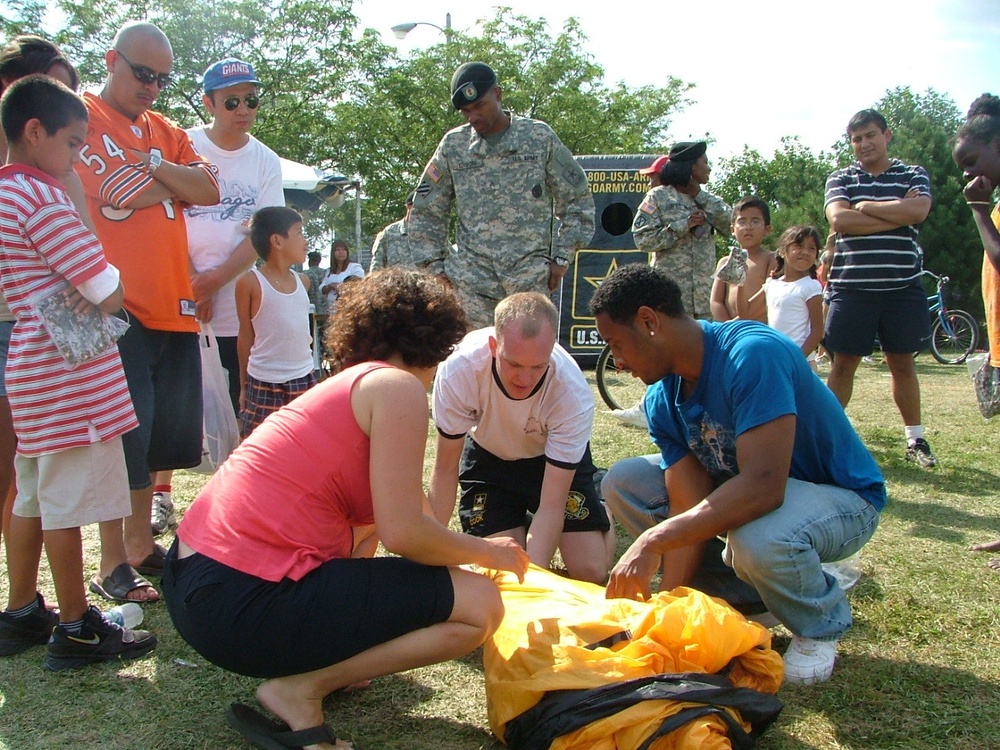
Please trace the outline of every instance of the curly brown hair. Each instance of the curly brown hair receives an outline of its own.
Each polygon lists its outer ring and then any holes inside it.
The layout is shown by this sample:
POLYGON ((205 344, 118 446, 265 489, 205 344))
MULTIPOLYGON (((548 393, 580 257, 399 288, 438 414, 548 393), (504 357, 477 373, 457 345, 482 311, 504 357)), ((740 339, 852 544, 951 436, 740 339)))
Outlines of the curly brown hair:
POLYGON ((466 316, 455 294, 437 278, 419 271, 390 267, 370 274, 360 281, 342 286, 335 316, 331 316, 326 335, 326 344, 334 372, 362 362, 386 359, 394 354, 399 354, 407 366, 432 367, 443 361, 466 333, 468 325, 466 316))

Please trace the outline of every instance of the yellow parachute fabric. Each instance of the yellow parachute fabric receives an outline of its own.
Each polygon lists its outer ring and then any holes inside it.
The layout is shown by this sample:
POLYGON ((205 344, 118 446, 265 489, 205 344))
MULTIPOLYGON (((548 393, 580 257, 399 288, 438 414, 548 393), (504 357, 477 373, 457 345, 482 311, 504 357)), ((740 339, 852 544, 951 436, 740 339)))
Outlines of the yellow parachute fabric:
MULTIPOLYGON (((489 721, 494 734, 504 741, 508 724, 538 703, 549 691, 590 689, 614 683, 668 673, 715 673, 724 670, 732 686, 775 694, 783 676, 782 657, 770 648, 771 636, 766 627, 748 621, 722 601, 685 587, 654 595, 649 602, 605 598, 604 587, 565 578, 531 565, 522 585, 513 574, 498 571, 495 575, 506 609, 503 623, 485 645, 484 658, 489 721)), ((649 700, 559 737, 551 746, 555 750, 621 750, 638 747, 658 728, 665 718, 690 705, 676 700, 649 700)), ((726 722, 712 716, 692 722, 657 740, 649 747, 657 749, 697 747, 703 750, 729 750, 726 722)), ((751 727, 732 709, 726 709, 749 732, 751 727)))

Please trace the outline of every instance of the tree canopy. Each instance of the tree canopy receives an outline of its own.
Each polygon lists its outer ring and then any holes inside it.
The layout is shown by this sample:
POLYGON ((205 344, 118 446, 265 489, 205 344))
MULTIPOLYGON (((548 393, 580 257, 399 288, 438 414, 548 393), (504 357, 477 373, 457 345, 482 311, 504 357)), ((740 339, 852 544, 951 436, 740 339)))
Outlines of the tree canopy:
MULTIPOLYGON (((106 73, 103 57, 117 29, 128 20, 148 19, 163 28, 174 47, 176 83, 161 93, 155 107, 187 128, 208 117, 201 104, 201 74, 211 62, 230 55, 251 61, 265 85, 255 135, 284 157, 361 178, 364 195, 363 227, 366 240, 402 214, 402 204, 444 132, 463 122, 449 102, 449 78, 459 63, 477 59, 489 62, 497 72, 508 109, 548 122, 574 154, 619 154, 666 151, 671 117, 686 105, 693 85, 668 76, 660 87, 604 83, 604 70, 586 47, 587 39, 574 18, 555 32, 544 22, 497 7, 494 17, 480 22, 474 35, 453 30, 438 43, 402 57, 373 30, 360 30, 350 0, 58 0, 59 29, 45 29, 48 5, 40 0, 8 0, 0 25, 5 35, 34 32, 53 37, 78 68, 85 86, 99 86, 106 73)), ((951 139, 962 119, 954 101, 932 89, 919 95, 904 87, 891 90, 873 106, 885 114, 894 133, 889 155, 927 167, 931 177, 935 204, 920 233, 927 268, 953 277, 953 301, 981 316, 978 282, 981 246, 961 193, 961 175, 950 159, 951 139)), ((815 153, 791 136, 769 158, 752 149, 721 162, 712 188, 730 202, 752 192, 769 202, 776 234, 792 223, 812 223, 826 231, 822 194, 828 173, 853 159, 846 137, 828 152, 815 153)), ((353 208, 349 203, 337 211, 320 211, 306 227, 312 236, 335 229, 340 236, 352 234, 353 208)))
MULTIPOLYGON (((518 113, 546 120, 575 153, 623 153, 646 150, 665 141, 671 115, 684 105, 690 85, 669 77, 661 88, 603 84, 604 70, 585 49, 586 38, 573 18, 556 34, 544 23, 498 8, 475 35, 454 31, 440 43, 401 58, 394 47, 383 44, 375 30, 360 30, 349 0, 59 0, 60 28, 49 33, 78 68, 85 86, 98 86, 106 74, 103 57, 119 27, 128 20, 150 20, 164 31, 173 45, 175 83, 161 93, 155 108, 187 128, 208 117, 201 104, 201 73, 213 61, 232 55, 250 61, 266 86, 254 135, 284 157, 361 178, 364 194, 363 227, 368 237, 401 215, 403 201, 444 132, 463 121, 450 105, 448 86, 455 67, 473 58, 488 61, 499 74, 506 105, 518 113)), ((15 17, 2 19, 5 33, 42 33, 46 6, 33 0, 7 2, 15 17)), ((354 221, 349 203, 338 212, 321 212, 308 227, 313 234, 333 224, 345 235, 354 221)))
POLYGON ((794 137, 784 137, 779 148, 770 159, 764 157, 757 150, 746 148, 743 153, 730 159, 722 159, 718 171, 721 176, 712 184, 730 205, 746 195, 756 195, 767 203, 771 211, 772 234, 765 243, 773 247, 778 234, 792 224, 813 224, 824 232, 826 223, 824 215, 824 187, 826 179, 836 164, 834 157, 826 152, 815 154, 794 137))
POLYGON ((499 8, 495 18, 485 22, 478 37, 452 31, 446 40, 401 60, 379 49, 371 32, 365 40, 367 53, 361 60, 349 95, 333 105, 337 128, 328 134, 326 142, 342 168, 363 175, 370 200, 365 209, 383 224, 400 216, 403 203, 444 132, 465 122, 451 106, 449 84, 453 72, 463 61, 486 60, 496 71, 503 93, 503 105, 517 113, 546 121, 573 153, 633 153, 665 141, 671 115, 687 103, 684 96, 691 86, 671 77, 660 87, 630 88, 622 84, 610 87, 603 83, 604 70, 583 47, 586 39, 574 18, 568 21, 562 31, 553 36, 544 22, 512 14, 509 9, 499 8))

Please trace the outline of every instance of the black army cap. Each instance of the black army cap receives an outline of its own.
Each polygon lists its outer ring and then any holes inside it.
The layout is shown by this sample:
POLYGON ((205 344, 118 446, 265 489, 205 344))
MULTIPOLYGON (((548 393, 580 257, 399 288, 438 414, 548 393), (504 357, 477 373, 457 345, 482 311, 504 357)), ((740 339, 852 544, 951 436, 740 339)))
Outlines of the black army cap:
POLYGON ((707 150, 707 143, 703 141, 697 142, 680 142, 673 145, 670 150, 668 155, 670 161, 695 161, 705 154, 707 150))
POLYGON ((479 99, 498 84, 496 75, 491 67, 481 62, 469 62, 462 65, 456 70, 451 80, 452 102, 456 110, 479 99))

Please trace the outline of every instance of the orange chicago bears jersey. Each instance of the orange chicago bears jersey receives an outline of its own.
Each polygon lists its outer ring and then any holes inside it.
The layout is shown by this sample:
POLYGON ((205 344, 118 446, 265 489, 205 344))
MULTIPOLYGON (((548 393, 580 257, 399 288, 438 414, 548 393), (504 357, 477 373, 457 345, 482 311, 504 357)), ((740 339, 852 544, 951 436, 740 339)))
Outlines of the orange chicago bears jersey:
POLYGON ((198 332, 190 277, 183 203, 175 197, 144 208, 129 208, 138 197, 158 183, 134 152, 159 153, 164 160, 172 163, 203 168, 217 183, 216 170, 197 153, 185 131, 160 114, 148 110, 133 122, 112 108, 97 95, 84 93, 90 116, 87 140, 77 170, 83 182, 89 209, 108 260, 120 270, 125 291, 125 308, 149 329, 188 332, 198 332))

